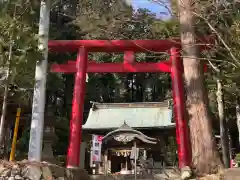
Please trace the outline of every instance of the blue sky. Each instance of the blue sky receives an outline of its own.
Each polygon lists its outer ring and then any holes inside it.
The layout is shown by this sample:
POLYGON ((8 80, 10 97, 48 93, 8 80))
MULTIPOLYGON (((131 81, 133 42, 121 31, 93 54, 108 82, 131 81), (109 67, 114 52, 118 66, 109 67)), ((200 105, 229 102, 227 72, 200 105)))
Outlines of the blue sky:
MULTIPOLYGON (((131 2, 134 8, 146 8, 153 12, 154 14, 155 12, 158 17, 162 17, 165 18, 170 16, 170 15, 167 9, 157 3, 152 2, 155 0, 132 0, 131 1, 131 2)), ((166 5, 168 5, 169 0, 160 0, 160 2, 162 2, 166 5)), ((157 1, 159 0, 156 0, 157 1)))

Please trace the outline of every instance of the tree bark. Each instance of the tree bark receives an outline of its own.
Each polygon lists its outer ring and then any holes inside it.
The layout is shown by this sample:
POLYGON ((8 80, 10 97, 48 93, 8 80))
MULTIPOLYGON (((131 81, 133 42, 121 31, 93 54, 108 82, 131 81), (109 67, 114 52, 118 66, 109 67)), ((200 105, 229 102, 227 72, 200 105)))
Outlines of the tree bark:
POLYGON ((237 94, 236 103, 236 117, 238 132, 238 136, 239 146, 240 144, 240 98, 237 94))
POLYGON ((225 118, 224 109, 223 91, 223 88, 222 83, 219 77, 217 80, 217 92, 216 92, 218 108, 219 117, 220 125, 220 135, 221 139, 222 153, 223 161, 225 168, 230 168, 230 159, 229 142, 228 131, 227 127, 227 123, 225 118))
POLYGON ((208 173, 215 173, 219 171, 219 167, 221 167, 221 161, 216 149, 215 141, 213 136, 211 120, 210 115, 208 109, 208 100, 206 88, 204 85, 204 76, 203 67, 201 62, 198 58, 199 54, 198 48, 196 44, 196 37, 195 35, 193 9, 196 3, 191 0, 178 0, 178 5, 180 16, 181 38, 182 47, 184 52, 183 62, 184 66, 184 74, 186 83, 187 103, 187 110, 189 117, 190 134, 191 138, 192 154, 192 165, 194 169, 196 174, 201 175, 208 173))
POLYGON ((9 158, 9 152, 8 154, 10 147, 9 145, 11 144, 10 129, 10 127, 9 122, 6 122, 5 126, 5 130, 4 145, 3 158, 4 160, 8 160, 9 158))
POLYGON ((6 116, 7 112, 7 104, 9 88, 10 75, 11 67, 12 54, 12 50, 13 46, 12 37, 10 38, 11 42, 10 42, 8 58, 6 65, 7 67, 7 72, 4 87, 3 101, 2 106, 2 111, 0 125, 0 146, 4 146, 4 142, 5 135, 4 137, 5 131, 6 116))

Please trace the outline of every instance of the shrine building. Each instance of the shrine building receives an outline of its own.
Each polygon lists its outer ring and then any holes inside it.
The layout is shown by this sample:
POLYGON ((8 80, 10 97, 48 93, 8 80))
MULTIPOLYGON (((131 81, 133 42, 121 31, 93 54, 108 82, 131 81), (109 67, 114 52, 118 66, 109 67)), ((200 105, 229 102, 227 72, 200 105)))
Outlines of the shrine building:
POLYGON ((130 103, 93 103, 86 122, 83 126, 83 138, 81 148, 80 163, 83 168, 87 169, 89 173, 101 174, 124 173, 135 174, 131 172, 135 169, 131 163, 131 153, 133 145, 132 140, 136 138, 136 144, 138 151, 137 164, 142 160, 147 162, 151 157, 152 161, 152 165, 149 169, 156 172, 160 172, 163 166, 173 166, 168 157, 167 147, 169 142, 169 137, 175 137, 175 124, 173 121, 173 111, 168 101, 163 102, 152 102, 130 103), (94 163, 91 158, 93 151, 86 143, 90 141, 93 134, 103 136, 103 140, 101 150, 101 161, 94 166, 94 163))

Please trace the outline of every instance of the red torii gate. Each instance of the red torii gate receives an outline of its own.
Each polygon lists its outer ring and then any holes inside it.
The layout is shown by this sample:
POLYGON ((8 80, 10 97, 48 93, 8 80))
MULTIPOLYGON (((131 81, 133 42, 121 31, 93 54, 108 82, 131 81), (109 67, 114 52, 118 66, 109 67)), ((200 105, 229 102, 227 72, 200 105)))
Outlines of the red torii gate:
MULTIPOLYGON (((188 124, 185 118, 184 112, 185 112, 184 86, 183 77, 183 68, 182 61, 180 57, 180 39, 173 39, 169 40, 94 40, 49 40, 49 52, 78 52, 77 59, 76 61, 69 61, 65 64, 53 64, 51 67, 51 72, 76 73, 75 78, 74 91, 72 103, 72 117, 70 121, 70 135, 67 159, 67 168, 74 168, 79 166, 80 157, 80 145, 82 138, 82 125, 84 100, 86 81, 86 72, 96 73, 99 72, 103 73, 150 72, 167 72, 171 73, 173 94, 174 109, 176 125, 176 137, 178 145, 178 151, 179 167, 190 166, 191 162, 191 150, 189 142, 188 124), (124 52, 124 58, 123 63, 99 63, 88 60, 88 52, 124 52), (134 62, 135 58, 133 53, 140 52, 169 52, 170 49, 170 58, 169 60, 156 63, 138 63, 134 62)), ((204 38, 204 42, 201 46, 205 48, 207 43, 208 45, 211 40, 208 38, 204 38)))

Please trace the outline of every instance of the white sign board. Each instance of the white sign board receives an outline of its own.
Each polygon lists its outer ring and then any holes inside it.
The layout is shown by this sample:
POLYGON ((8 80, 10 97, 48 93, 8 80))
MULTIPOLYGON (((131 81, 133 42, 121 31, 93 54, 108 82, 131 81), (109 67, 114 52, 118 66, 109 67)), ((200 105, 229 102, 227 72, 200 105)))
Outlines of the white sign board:
POLYGON ((103 136, 97 135, 92 135, 92 151, 91 156, 92 156, 91 158, 92 162, 101 162, 101 156, 102 140, 103 136))

